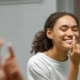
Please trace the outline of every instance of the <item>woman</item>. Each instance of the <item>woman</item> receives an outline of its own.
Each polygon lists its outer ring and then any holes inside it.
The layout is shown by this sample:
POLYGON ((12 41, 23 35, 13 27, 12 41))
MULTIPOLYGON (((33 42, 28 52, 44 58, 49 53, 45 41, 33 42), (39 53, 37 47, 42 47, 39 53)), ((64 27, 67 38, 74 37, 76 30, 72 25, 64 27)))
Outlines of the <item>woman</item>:
POLYGON ((79 23, 76 17, 72 14, 65 12, 58 12, 51 14, 47 20, 45 24, 44 29, 43 31, 39 31, 35 36, 33 42, 33 44, 31 52, 35 52, 37 54, 31 58, 30 59, 27 65, 27 72, 28 80, 80 80, 79 66, 80 60, 80 48, 79 44, 77 44, 79 37, 79 23), (67 55, 68 53, 69 50, 69 56, 67 55), (70 56, 70 60, 69 58, 70 56))

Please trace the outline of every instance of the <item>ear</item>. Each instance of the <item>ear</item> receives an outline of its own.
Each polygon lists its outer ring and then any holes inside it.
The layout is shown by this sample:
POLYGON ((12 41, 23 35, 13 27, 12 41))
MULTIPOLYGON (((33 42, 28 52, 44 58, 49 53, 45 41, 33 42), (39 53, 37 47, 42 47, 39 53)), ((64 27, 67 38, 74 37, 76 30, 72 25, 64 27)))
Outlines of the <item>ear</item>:
POLYGON ((52 39, 52 33, 51 29, 47 28, 46 34, 49 39, 52 39))

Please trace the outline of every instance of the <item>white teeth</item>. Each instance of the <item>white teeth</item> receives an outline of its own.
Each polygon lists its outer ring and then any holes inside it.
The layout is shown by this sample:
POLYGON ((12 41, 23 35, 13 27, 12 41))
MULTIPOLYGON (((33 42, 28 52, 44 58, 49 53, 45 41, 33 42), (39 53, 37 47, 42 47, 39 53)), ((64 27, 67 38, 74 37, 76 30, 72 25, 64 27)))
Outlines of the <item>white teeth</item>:
POLYGON ((72 41, 74 40, 65 40, 68 42, 72 41))

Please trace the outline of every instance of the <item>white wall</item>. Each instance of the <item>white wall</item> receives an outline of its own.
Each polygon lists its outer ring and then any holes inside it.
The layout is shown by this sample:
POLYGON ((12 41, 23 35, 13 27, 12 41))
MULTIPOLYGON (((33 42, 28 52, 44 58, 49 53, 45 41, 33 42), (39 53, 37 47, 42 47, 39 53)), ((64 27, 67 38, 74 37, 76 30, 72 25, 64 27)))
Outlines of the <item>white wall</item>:
POLYGON ((25 80, 27 80, 26 73, 26 65, 28 60, 32 55, 30 54, 31 46, 32 41, 34 36, 37 31, 42 30, 44 25, 45 21, 50 14, 56 11, 56 0, 43 0, 42 2, 38 3, 21 4, 5 5, 0 5, 0 35, 3 39, 4 38, 5 42, 5 46, 4 44, 2 51, 3 60, 4 58, 8 53, 6 44, 8 43, 6 42, 11 42, 13 43, 13 47, 15 51, 16 56, 21 69, 22 73, 24 76, 25 80))
MULTIPOLYGON (((74 13, 77 17, 79 20, 79 35, 80 33, 80 0, 76 0, 78 1, 74 0, 74 13)), ((79 44, 80 42, 80 35, 79 37, 79 44)))
POLYGON ((57 10, 60 11, 67 12, 74 13, 74 1, 72 0, 57 0, 57 10))

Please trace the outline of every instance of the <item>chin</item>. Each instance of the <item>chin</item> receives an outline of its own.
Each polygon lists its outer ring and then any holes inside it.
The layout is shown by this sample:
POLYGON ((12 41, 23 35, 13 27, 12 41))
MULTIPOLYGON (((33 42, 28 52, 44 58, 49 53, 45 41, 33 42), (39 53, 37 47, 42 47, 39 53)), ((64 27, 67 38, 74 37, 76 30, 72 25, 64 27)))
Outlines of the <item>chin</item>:
POLYGON ((71 44, 68 44, 64 46, 65 48, 69 50, 71 46, 71 44))
POLYGON ((62 49, 66 51, 68 51, 70 49, 71 45, 72 44, 66 44, 62 46, 62 49))

